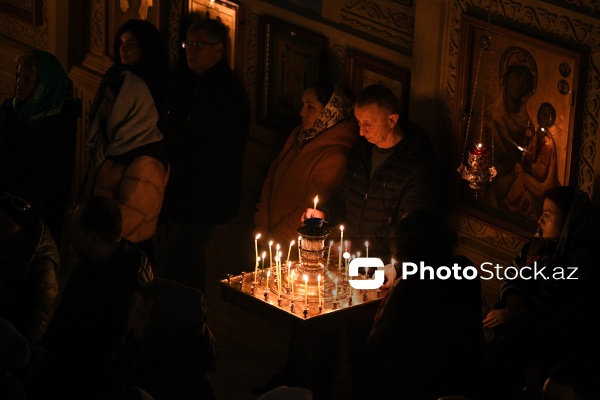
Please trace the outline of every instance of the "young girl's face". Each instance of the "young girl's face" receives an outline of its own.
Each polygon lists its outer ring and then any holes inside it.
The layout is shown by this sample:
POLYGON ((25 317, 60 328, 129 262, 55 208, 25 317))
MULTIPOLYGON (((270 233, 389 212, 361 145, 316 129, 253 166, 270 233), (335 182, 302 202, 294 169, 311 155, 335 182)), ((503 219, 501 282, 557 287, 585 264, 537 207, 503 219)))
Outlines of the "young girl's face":
POLYGON ((563 213, 555 202, 547 198, 545 198, 543 206, 543 211, 538 221, 539 226, 542 232, 542 237, 549 240, 557 242, 560 237, 564 223, 564 217, 563 213))

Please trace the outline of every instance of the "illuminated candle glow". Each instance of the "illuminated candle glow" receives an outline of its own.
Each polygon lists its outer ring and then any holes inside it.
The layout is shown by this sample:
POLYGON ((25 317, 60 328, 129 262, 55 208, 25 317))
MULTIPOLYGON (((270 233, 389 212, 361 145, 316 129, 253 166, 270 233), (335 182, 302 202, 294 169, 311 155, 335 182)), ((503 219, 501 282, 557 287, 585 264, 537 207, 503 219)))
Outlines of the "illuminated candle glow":
POLYGON ((257 246, 257 242, 259 238, 260 240, 261 235, 260 233, 256 235, 255 240, 255 257, 258 258, 259 258, 258 250, 257 246))
POLYGON ((271 241, 270 240, 268 247, 269 245, 269 270, 272 266, 272 246, 273 242, 271 241))
POLYGON ((271 270, 269 269, 268 269, 266 277, 265 286, 265 288, 268 288, 268 284, 269 278, 271 274, 271 270))
POLYGON ((314 199, 314 206, 313 210, 316 211, 317 204, 318 202, 318 194, 314 199))
POLYGON ((366 251, 366 255, 367 259, 369 257, 368 254, 369 245, 368 241, 365 242, 366 251))
POLYGON ((348 268, 350 256, 350 255, 347 251, 345 252, 344 252, 343 256, 345 260, 345 275, 347 278, 348 274, 348 268))
POLYGON ((295 271, 291 271, 291 285, 292 297, 292 301, 294 301, 294 281, 295 271))
POLYGON ((286 264, 287 265, 289 265, 289 260, 292 246, 293 246, 295 242, 293 239, 290 243, 287 257, 286 264))
POLYGON ((262 260, 261 273, 261 275, 264 270, 264 261, 266 256, 266 252, 264 250, 262 254, 262 260))
POLYGON ((299 258, 298 259, 300 264, 302 262, 301 251, 301 243, 302 239, 300 235, 298 238, 298 254, 299 258))
POLYGON ((305 284, 305 304, 307 307, 308 303, 308 275, 306 274, 304 274, 303 277, 305 284))
POLYGON ((254 285, 256 285, 257 276, 258 272, 258 268, 260 260, 260 257, 257 257, 256 260, 254 276, 254 285))

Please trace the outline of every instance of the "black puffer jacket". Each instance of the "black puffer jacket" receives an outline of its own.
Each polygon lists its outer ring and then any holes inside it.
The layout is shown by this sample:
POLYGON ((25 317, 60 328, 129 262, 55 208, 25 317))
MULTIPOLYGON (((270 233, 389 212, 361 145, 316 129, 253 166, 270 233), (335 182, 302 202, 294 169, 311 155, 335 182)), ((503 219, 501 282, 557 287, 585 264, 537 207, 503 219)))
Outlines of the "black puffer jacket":
POLYGON ((348 157, 347 171, 344 183, 341 187, 343 204, 336 205, 337 211, 332 208, 332 221, 347 224, 344 238, 355 242, 360 250, 365 241, 369 241, 369 255, 389 262, 391 255, 389 245, 397 224, 405 213, 419 209, 433 209, 437 201, 437 180, 436 165, 433 154, 433 148, 426 132, 410 121, 400 121, 404 135, 403 139, 394 147, 394 151, 374 175, 370 178, 372 146, 364 137, 355 145, 348 157), (335 216, 342 209, 344 214, 335 216))
POLYGON ((59 290, 57 276, 57 271, 59 267, 59 254, 55 243, 47 228, 39 217, 35 224, 29 228, 31 232, 11 257, 4 262, 0 262, 0 316, 10 321, 28 341, 30 345, 36 344, 44 333, 52 317, 57 302, 59 290))

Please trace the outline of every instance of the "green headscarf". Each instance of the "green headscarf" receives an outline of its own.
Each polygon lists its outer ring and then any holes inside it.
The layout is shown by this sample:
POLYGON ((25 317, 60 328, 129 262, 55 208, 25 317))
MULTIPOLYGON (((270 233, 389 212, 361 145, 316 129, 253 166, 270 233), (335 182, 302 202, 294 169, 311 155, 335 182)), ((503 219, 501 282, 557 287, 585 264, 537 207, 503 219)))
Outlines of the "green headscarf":
POLYGON ((53 54, 39 50, 35 50, 28 54, 33 53, 37 61, 37 84, 30 99, 23 103, 18 102, 15 97, 13 100, 13 108, 18 119, 22 121, 30 122, 45 117, 55 115, 61 112, 64 99, 70 93, 72 82, 67 76, 60 63, 53 54))

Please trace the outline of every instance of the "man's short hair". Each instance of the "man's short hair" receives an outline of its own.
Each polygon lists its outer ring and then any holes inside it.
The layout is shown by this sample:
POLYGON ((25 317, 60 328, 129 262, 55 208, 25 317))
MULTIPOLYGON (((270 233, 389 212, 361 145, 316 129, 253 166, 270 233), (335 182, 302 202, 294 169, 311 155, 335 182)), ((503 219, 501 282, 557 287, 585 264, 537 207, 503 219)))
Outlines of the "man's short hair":
POLYGON ((227 54, 228 32, 229 28, 220 20, 216 19, 204 18, 194 22, 188 27, 187 32, 189 34, 204 30, 206 31, 208 39, 211 43, 223 43, 223 54, 227 54))
POLYGON ((400 114, 398 100, 392 90, 385 86, 380 84, 374 84, 363 89, 359 94, 355 102, 355 106, 361 107, 373 104, 377 104, 381 109, 386 111, 389 114, 400 114))
POLYGON ((121 238, 122 222, 122 218, 121 211, 116 201, 106 196, 94 196, 85 199, 80 202, 77 208, 79 214, 79 218, 76 222, 81 230, 87 233, 90 232, 96 233, 102 240, 108 243, 118 242, 121 238))

